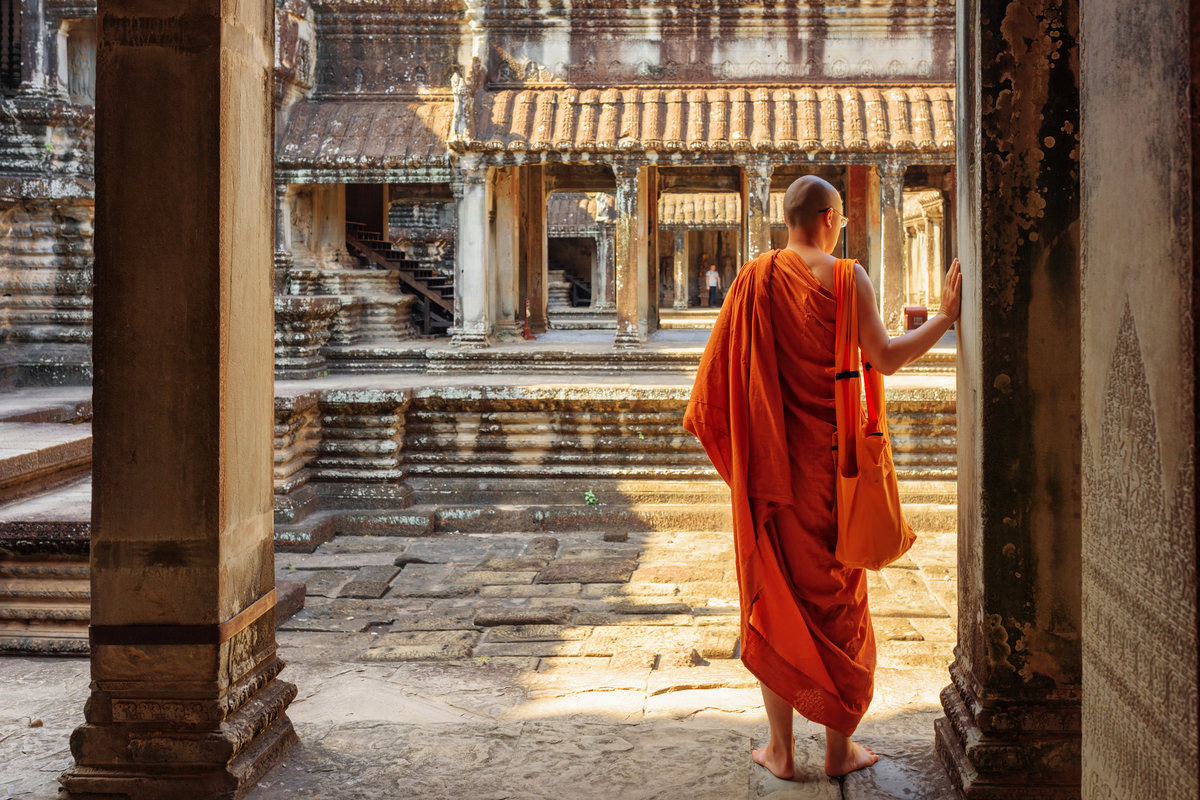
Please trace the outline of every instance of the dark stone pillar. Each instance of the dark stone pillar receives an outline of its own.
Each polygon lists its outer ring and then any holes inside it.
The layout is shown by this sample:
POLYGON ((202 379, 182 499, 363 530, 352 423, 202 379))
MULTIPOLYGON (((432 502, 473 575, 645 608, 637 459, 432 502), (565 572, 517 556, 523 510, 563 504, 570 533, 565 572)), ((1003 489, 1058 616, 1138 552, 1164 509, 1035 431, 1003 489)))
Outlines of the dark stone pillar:
POLYGON ((76 763, 62 778, 68 796, 138 798, 230 797, 251 787, 297 737, 285 712, 297 689, 277 678, 283 666, 275 651, 272 498, 272 266, 273 244, 272 117, 273 5, 266 0, 231 5, 203 4, 149 6, 134 0, 100 2, 96 157, 95 422, 91 548, 91 695, 70 745, 76 763))
POLYGON ((937 720, 937 749, 953 780, 969 798, 1076 798, 1080 796, 1081 590, 1079 209, 1078 152, 1071 133, 1079 128, 1076 2, 1024 4, 998 0, 968 0, 958 5, 958 254, 963 263, 965 294, 959 330, 958 426, 959 468, 959 631, 950 684, 941 695, 946 718, 937 720))
POLYGON ((524 261, 527 271, 528 324, 531 332, 537 334, 545 332, 548 326, 546 310, 548 302, 547 271, 547 194, 545 190, 545 168, 539 164, 525 168, 526 182, 526 191, 522 192, 526 199, 525 237, 524 241, 526 254, 524 261))

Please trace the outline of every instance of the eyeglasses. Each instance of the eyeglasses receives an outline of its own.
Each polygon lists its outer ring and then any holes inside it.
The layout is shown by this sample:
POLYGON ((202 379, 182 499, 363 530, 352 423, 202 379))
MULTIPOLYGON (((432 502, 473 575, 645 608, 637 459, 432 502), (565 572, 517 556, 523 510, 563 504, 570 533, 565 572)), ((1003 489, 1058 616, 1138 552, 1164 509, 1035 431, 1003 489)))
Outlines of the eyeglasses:
MULTIPOLYGON (((838 212, 834 211, 834 214, 838 216, 841 221, 839 227, 842 228, 846 228, 848 224, 848 217, 843 215, 838 212)), ((829 211, 833 210, 833 207, 827 207, 818 211, 823 214, 825 211, 829 211)))

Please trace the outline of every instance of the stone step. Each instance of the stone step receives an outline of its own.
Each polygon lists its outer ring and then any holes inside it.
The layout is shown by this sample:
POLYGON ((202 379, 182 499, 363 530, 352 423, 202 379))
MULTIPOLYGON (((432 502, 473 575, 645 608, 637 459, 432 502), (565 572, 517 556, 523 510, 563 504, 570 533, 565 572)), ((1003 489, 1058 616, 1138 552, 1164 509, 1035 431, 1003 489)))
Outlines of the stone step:
POLYGON ((64 424, 23 422, 0 422, 0 503, 42 492, 85 475, 90 468, 92 436, 90 423, 64 424))

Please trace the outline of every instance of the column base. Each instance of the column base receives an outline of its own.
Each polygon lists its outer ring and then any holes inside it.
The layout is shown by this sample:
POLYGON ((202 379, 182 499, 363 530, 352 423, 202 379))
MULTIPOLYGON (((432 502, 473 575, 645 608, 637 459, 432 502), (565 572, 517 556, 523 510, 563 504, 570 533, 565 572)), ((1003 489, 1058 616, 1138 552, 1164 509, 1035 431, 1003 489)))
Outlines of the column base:
POLYGON ((92 800, 107 797, 123 800, 180 800, 242 797, 299 741, 285 710, 297 693, 295 685, 276 679, 283 662, 275 658, 216 698, 181 697, 178 684, 139 684, 134 688, 120 683, 110 692, 94 686, 86 711, 88 720, 71 735, 71 749, 77 763, 59 778, 63 788, 59 797, 92 800), (240 695, 246 697, 239 707, 227 714, 223 709, 240 695), (169 687, 170 696, 163 698, 163 689, 169 687))
POLYGON ((1081 704, 1077 701, 1042 702, 1014 701, 981 703, 956 661, 950 668, 953 683, 942 691, 941 700, 946 716, 935 721, 935 743, 936 751, 951 781, 967 800, 1078 800, 1081 796, 1081 704))
POLYGON ((622 331, 617 333, 614 339, 614 349, 623 350, 632 350, 641 349, 644 344, 641 338, 637 333, 630 331, 622 331))
POLYGON ((492 340, 490 335, 481 333, 467 332, 459 330, 453 333, 450 344, 451 348, 471 350, 489 348, 492 344, 492 340))
POLYGON ((518 323, 514 321, 497 322, 494 327, 494 339, 499 342, 514 342, 523 340, 523 323, 518 323))

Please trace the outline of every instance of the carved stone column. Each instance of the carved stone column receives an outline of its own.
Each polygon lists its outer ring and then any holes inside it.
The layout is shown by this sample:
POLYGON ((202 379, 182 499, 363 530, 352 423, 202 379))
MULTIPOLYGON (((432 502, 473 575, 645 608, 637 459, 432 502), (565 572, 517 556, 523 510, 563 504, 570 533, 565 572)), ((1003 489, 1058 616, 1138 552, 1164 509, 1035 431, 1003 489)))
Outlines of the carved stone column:
MULTIPOLYGON (((1051 157, 1061 171, 1071 162, 1064 154, 1080 152, 1081 207, 1082 451, 1083 468, 1082 567, 1082 781, 1086 799, 1127 800, 1200 797, 1200 721, 1198 711, 1197 503, 1196 463, 1200 412, 1200 376, 1195 366, 1200 343, 1200 111, 1195 102, 1200 81, 1200 36, 1195 5, 1184 0, 1167 0, 1145 9, 1161 22, 1143 31, 1121 3, 1087 3, 1080 14, 1082 126, 1073 137, 1056 116, 1046 118, 1039 156, 1051 157)), ((1061 76, 1078 53, 1070 42, 1051 65, 1061 76)))
POLYGON ((533 334, 540 334, 549 327, 546 312, 548 301, 547 272, 548 268, 547 251, 547 200, 544 168, 540 165, 525 167, 526 183, 526 224, 524 242, 527 273, 527 292, 529 329, 533 334))
POLYGON ((515 166, 495 169, 495 240, 496 276, 498 304, 494 311, 493 327, 496 338, 502 340, 517 340, 521 334, 521 324, 517 321, 523 317, 523 310, 519 308, 519 257, 521 233, 520 214, 519 170, 515 166))
POLYGON ((474 156, 463 156, 460 160, 462 175, 453 185, 457 208, 457 221, 455 251, 455 320, 451 344, 455 347, 473 349, 488 347, 491 342, 491 324, 488 306, 490 279, 488 250, 489 238, 487 168, 477 163, 474 156))
POLYGON ((928 277, 928 288, 927 305, 931 314, 940 309, 943 278, 944 251, 943 202, 940 192, 935 201, 925 207, 925 237, 928 277))
POLYGON ((880 168, 881 212, 881 231, 882 245, 879 296, 881 316, 890 333, 896 333, 902 331, 905 282, 904 277, 903 187, 905 169, 904 165, 886 161, 880 168))
POLYGON ((100 50, 97 100, 105 121, 97 132, 96 165, 95 413, 91 541, 91 694, 70 744, 75 763, 62 778, 67 797, 144 799, 233 797, 247 792, 297 739, 285 711, 297 689, 277 678, 284 665, 275 653, 272 495, 273 393, 271 68, 274 5, 266 0, 227 6, 193 6, 188 14, 131 0, 109 0, 99 5, 100 50))
POLYGON ((771 249, 770 206, 770 190, 773 165, 766 163, 743 167, 743 179, 745 183, 744 203, 742 207, 744 218, 743 229, 746 233, 746 240, 743 250, 746 262, 752 260, 771 249))
POLYGON ((22 77, 19 94, 29 97, 48 97, 56 93, 49 85, 50 76, 47 69, 46 5, 45 0, 19 0, 17 6, 20 10, 21 30, 21 67, 22 77))
POLYGON ((597 205, 596 217, 597 227, 596 247, 597 269, 597 278, 593 293, 592 308, 599 311, 612 311, 615 307, 615 273, 614 250, 615 226, 612 221, 613 213, 613 197, 606 193, 595 194, 597 205))
MULTIPOLYGON (((282 273, 286 273, 294 263, 292 251, 291 231, 292 225, 289 192, 289 187, 285 182, 275 185, 275 236, 274 259, 275 269, 282 273)), ((277 288, 277 293, 281 293, 277 288)))
POLYGON ((688 273, 689 257, 687 246, 688 237, 686 229, 676 229, 674 236, 674 309, 679 310, 686 310, 688 306, 689 277, 688 273))
POLYGON ((616 348, 639 349, 644 342, 646 328, 641 310, 644 303, 639 299, 645 289, 640 267, 644 265, 644 258, 639 260, 638 222, 639 192, 642 182, 638 167, 613 165, 616 182, 616 219, 614 236, 615 292, 617 319, 617 331, 614 342, 616 348))
MULTIPOLYGON (((1081 596, 1081 362, 1078 146, 1066 132, 1080 130, 1075 24, 1080 10, 1074 1, 1032 8, 997 0, 969 0, 958 5, 958 97, 959 256, 963 263, 965 296, 958 331, 958 516, 959 622, 951 684, 941 694, 946 717, 936 722, 937 750, 951 777, 968 798, 1080 798, 1081 596), (1005 36, 1008 30, 1024 30, 1031 38, 1005 36)), ((1106 549, 1125 549, 1122 559, 1133 558, 1142 541, 1126 549, 1106 531, 1106 549)), ((1099 638, 1105 648, 1123 646, 1123 636, 1106 633, 1099 638)), ((1120 314, 1120 305, 1107 305, 1103 311, 1109 319, 1120 314)), ((1118 660, 1135 675, 1139 658, 1118 660)), ((1121 191, 1122 216, 1128 215, 1128 195, 1121 191)), ((1132 718, 1115 724, 1133 734, 1132 718)), ((1089 787, 1089 797, 1115 796, 1089 787)), ((1123 439, 1122 459, 1133 457, 1123 439)), ((1096 49, 1102 59, 1112 50, 1096 49)))

